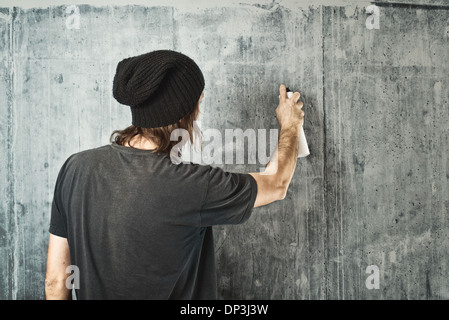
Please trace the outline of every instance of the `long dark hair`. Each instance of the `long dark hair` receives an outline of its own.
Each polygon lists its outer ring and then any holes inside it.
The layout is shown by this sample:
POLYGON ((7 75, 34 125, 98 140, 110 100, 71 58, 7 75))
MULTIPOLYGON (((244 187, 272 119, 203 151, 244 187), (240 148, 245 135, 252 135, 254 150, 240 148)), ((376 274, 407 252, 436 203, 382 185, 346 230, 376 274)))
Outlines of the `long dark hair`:
MULTIPOLYGON (((140 135, 140 138, 144 137, 151 140, 151 141, 158 146, 151 152, 156 153, 164 153, 169 154, 174 146, 181 142, 183 136, 178 136, 178 140, 171 141, 171 134, 176 129, 185 129, 189 134, 189 141, 194 144, 195 133, 201 145, 201 131, 196 130, 194 123, 198 116, 199 112, 199 101, 195 108, 176 123, 164 127, 152 128, 144 128, 132 125, 122 130, 117 130, 113 131, 110 137, 110 142, 114 142, 125 147, 126 143, 131 148, 130 142, 133 137, 140 135)), ((180 150, 178 148, 178 156, 181 156, 180 150)))

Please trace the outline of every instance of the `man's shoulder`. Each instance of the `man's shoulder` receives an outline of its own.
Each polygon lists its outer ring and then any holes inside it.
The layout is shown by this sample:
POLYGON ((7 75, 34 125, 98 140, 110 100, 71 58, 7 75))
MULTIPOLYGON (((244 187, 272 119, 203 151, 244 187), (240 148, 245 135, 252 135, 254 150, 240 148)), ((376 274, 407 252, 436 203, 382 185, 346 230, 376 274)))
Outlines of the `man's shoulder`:
POLYGON ((107 159, 109 155, 110 151, 110 145, 104 145, 102 146, 93 148, 80 151, 72 154, 68 157, 63 165, 63 168, 71 167, 76 166, 85 165, 89 163, 92 164, 92 162, 101 159, 107 159))
POLYGON ((104 145, 97 147, 88 149, 77 152, 70 156, 74 159, 81 160, 81 159, 94 157, 103 156, 109 153, 110 153, 111 149, 110 145, 104 145))

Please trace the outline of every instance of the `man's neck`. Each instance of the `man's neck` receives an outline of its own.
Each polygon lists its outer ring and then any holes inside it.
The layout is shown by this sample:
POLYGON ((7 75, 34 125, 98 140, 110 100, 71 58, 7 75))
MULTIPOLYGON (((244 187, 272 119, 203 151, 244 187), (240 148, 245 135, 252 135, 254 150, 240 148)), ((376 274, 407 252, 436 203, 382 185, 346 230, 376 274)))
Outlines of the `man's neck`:
POLYGON ((130 146, 137 149, 147 150, 151 150, 157 148, 157 145, 155 144, 151 141, 146 138, 139 135, 134 137, 129 141, 129 143, 125 144, 126 148, 130 146))

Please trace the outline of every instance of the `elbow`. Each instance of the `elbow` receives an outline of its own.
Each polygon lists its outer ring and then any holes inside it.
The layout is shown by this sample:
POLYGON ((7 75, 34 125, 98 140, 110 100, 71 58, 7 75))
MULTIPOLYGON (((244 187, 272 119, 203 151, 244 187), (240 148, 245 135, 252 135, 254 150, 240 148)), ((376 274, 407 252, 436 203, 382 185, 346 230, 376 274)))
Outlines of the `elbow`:
POLYGON ((57 277, 53 278, 49 277, 46 277, 45 280, 45 287, 48 288, 59 288, 66 287, 67 277, 57 277))
POLYGON ((284 200, 287 194, 288 186, 283 185, 279 187, 278 188, 278 200, 284 200))
POLYGON ((279 200, 284 200, 286 196, 286 191, 285 193, 281 193, 278 199, 279 200))
POLYGON ((71 291, 70 290, 66 285, 66 281, 62 279, 56 279, 46 278, 45 281, 45 294, 46 300, 65 300, 69 299, 69 296, 71 291))
POLYGON ((279 179, 272 181, 271 185, 274 187, 276 196, 276 200, 284 200, 286 196, 290 181, 288 181, 290 180, 279 179))
POLYGON ((45 288, 50 289, 55 287, 60 281, 55 280, 57 279, 48 278, 49 277, 45 278, 45 288))
POLYGON ((286 190, 285 192, 283 192, 280 196, 279 200, 284 200, 286 198, 287 192, 286 190))
POLYGON ((46 278, 45 281, 45 291, 48 292, 52 292, 56 290, 62 286, 62 281, 59 281, 55 279, 50 278, 46 278))

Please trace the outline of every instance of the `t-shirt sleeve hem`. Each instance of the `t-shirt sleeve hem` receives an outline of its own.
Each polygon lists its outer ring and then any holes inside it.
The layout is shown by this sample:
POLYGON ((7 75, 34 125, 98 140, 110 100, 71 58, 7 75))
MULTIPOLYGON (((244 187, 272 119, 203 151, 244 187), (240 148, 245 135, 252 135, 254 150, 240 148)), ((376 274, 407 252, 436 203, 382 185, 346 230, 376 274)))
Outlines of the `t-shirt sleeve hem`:
POLYGON ((243 215, 238 224, 240 224, 248 220, 251 215, 257 196, 257 191, 258 193, 257 187, 257 183, 253 176, 249 174, 243 174, 247 176, 250 182, 251 186, 251 190, 250 199, 243 215))
POLYGON ((66 231, 59 228, 54 225, 50 225, 49 229, 49 233, 60 237, 67 238, 67 234, 66 231))

